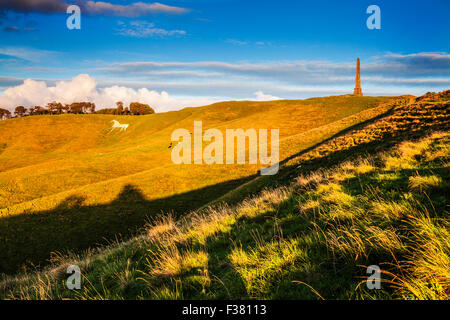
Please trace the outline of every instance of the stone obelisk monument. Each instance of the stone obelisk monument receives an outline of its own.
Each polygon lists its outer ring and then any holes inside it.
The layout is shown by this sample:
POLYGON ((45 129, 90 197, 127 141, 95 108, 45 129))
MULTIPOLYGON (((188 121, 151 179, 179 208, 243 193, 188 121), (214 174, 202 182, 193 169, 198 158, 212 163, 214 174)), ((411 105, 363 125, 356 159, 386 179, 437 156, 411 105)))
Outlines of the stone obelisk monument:
POLYGON ((360 60, 361 59, 357 58, 356 70, 355 85, 354 91, 353 94, 355 96, 363 96, 362 90, 361 88, 360 71, 360 60))

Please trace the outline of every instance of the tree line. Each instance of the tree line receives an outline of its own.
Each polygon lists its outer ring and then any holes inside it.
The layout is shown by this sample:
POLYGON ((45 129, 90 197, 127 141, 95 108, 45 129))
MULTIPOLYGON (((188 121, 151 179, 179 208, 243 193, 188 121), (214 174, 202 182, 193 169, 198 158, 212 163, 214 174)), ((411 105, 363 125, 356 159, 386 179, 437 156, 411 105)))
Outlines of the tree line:
POLYGON ((124 115, 142 115, 151 114, 155 113, 154 109, 152 108, 147 104, 143 104, 138 102, 134 102, 130 103, 129 107, 124 107, 124 103, 120 101, 116 103, 117 107, 115 108, 107 108, 97 111, 97 113, 105 114, 124 115))
POLYGON ((93 113, 104 114, 129 115, 142 115, 155 113, 154 109, 148 105, 137 102, 130 103, 129 107, 124 108, 124 104, 120 101, 116 103, 117 107, 115 108, 107 108, 96 111, 96 107, 94 103, 88 102, 75 102, 71 104, 63 104, 55 101, 47 104, 47 107, 35 106, 27 108, 23 106, 17 106, 14 110, 13 114, 7 109, 0 108, 0 120, 11 118, 12 116, 19 117, 35 115, 52 114, 62 114, 66 113, 79 114, 93 113))
MULTIPOLYGON (((48 103, 46 107, 38 106, 34 106, 27 108, 23 106, 17 106, 14 110, 13 114, 15 117, 19 117, 35 115, 52 114, 50 115, 57 114, 71 113, 76 114, 95 113, 96 104, 89 102, 75 102, 71 104, 63 104, 55 101, 48 103)), ((8 110, 0 108, 0 118, 4 119, 12 117, 12 113, 8 110)))

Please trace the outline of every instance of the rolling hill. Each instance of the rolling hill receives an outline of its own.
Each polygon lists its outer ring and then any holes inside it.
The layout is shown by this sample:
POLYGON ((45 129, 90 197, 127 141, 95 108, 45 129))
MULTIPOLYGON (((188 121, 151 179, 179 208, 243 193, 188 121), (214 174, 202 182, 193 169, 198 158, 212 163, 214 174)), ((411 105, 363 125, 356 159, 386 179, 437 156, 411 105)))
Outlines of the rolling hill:
POLYGON ((335 96, 302 100, 287 100, 264 102, 224 102, 197 108, 187 108, 180 111, 142 116, 84 115, 32 116, 0 122, 0 237, 2 241, 0 253, 0 272, 10 273, 48 263, 52 252, 86 249, 122 237, 127 238, 137 232, 147 220, 164 212, 171 212, 177 216, 206 205, 254 178, 258 171, 258 165, 176 165, 171 162, 169 144, 172 131, 178 128, 192 129, 194 121, 201 120, 204 128, 230 129, 237 128, 280 128, 280 159, 285 159, 328 138, 344 129, 385 112, 394 105, 411 98, 335 96), (110 131, 112 118, 131 125, 126 132, 110 131))
POLYGON ((404 97, 390 103, 387 111, 342 130, 315 145, 285 159, 277 175, 254 177, 206 207, 184 215, 163 214, 153 218, 136 237, 83 253, 55 256, 52 265, 37 272, 4 277, 0 284, 0 298, 16 299, 305 299, 448 299, 450 284, 448 197, 450 172, 449 167, 450 90, 437 94, 429 94, 418 98, 404 97), (377 264, 382 268, 383 280, 381 290, 368 290, 364 283, 367 265, 377 264), (66 267, 71 264, 79 265, 83 274, 82 289, 73 291, 65 289, 66 267))
POLYGON ((448 299, 450 290, 449 223, 448 217, 449 167, 450 90, 437 94, 429 94, 419 98, 405 97, 390 102, 387 111, 333 134, 315 145, 285 159, 276 176, 255 176, 207 206, 185 215, 163 214, 155 217, 142 228, 138 236, 79 254, 55 255, 51 266, 35 272, 4 277, 0 284, 0 298, 12 299, 321 299, 448 299), (378 264, 382 269, 383 281, 381 290, 368 290, 364 283, 367 265, 378 264), (65 289, 66 269, 71 263, 80 266, 83 277, 81 291, 65 289))

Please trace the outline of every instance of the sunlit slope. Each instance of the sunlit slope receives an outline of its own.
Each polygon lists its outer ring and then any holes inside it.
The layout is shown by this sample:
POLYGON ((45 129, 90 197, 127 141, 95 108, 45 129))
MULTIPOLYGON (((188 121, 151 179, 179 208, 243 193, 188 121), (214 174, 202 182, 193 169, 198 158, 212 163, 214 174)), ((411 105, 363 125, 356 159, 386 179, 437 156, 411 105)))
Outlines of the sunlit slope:
MULTIPOLYGON (((256 177, 222 198, 223 202, 207 206, 192 213, 186 210, 180 215, 160 214, 144 227, 139 235, 124 242, 117 241, 102 249, 67 255, 56 255, 50 268, 0 278, 0 298, 19 299, 355 299, 449 299, 449 222, 448 218, 449 166, 450 90, 436 94, 428 94, 417 99, 405 96, 389 106, 380 106, 289 138, 318 136, 331 128, 345 126, 357 119, 363 122, 351 127, 288 159, 281 166, 277 175, 256 177), (67 290, 65 284, 67 265, 79 265, 82 275, 81 290, 67 290), (368 265, 379 265, 382 271, 382 290, 369 290, 365 284, 368 265), (368 121, 363 121, 367 115, 381 113, 385 107, 390 110, 368 121)), ((187 203, 219 194, 219 185, 213 187, 148 202, 138 190, 130 186, 123 189, 114 201, 101 205, 83 205, 80 194, 74 192, 54 209, 37 213, 6 216, 0 220, 0 269, 17 271, 25 259, 41 262, 46 248, 82 245, 93 241, 93 235, 120 230, 117 226, 128 224, 141 213, 179 203, 187 203)), ((145 175, 139 172, 132 180, 145 175)))
POLYGON ((223 130, 230 128, 278 128, 280 132, 280 159, 284 159, 318 143, 355 124, 383 113, 400 100, 394 98, 341 96, 304 100, 261 102, 225 102, 198 108, 188 108, 180 111, 145 116, 83 115, 37 116, 0 122, 1 167, 0 180, 0 244, 0 272, 11 273, 26 265, 47 263, 52 251, 79 250, 95 246, 118 236, 129 237, 149 219, 167 211, 179 216, 221 197, 257 176, 259 165, 174 165, 171 160, 171 151, 168 147, 172 131, 182 127, 192 132, 194 121, 203 120, 203 129, 216 128, 223 130), (126 132, 110 131, 112 118, 131 125, 126 132), (14 140, 15 135, 21 135, 20 143, 14 140))
MULTIPOLYGON (((303 100, 292 100, 265 102, 224 102, 198 108, 187 108, 180 111, 139 117, 106 115, 70 115, 29 117, 0 122, 0 146, 3 146, 0 155, 0 208, 85 186, 140 173, 157 177, 157 173, 171 176, 173 170, 181 170, 172 164, 168 147, 172 131, 178 128, 186 128, 192 132, 194 121, 202 120, 204 129, 217 128, 224 131, 228 128, 255 128, 280 129, 281 148, 280 153, 282 159, 323 138, 319 135, 309 136, 302 133, 321 127, 376 105, 389 98, 340 96, 303 100), (127 132, 110 131, 111 119, 130 124, 127 132)), ((213 168, 204 165, 200 168, 188 167, 184 173, 194 180, 198 179, 197 171, 213 170, 215 178, 208 183, 218 182, 231 177, 236 178, 257 172, 256 166, 235 166, 230 177, 230 167, 213 168), (223 172, 228 173, 221 178, 223 172)), ((174 180, 167 189, 155 184, 157 191, 149 189, 148 194, 161 196, 179 191, 185 191, 185 187, 177 189, 181 182, 174 180)), ((325 135, 334 129, 342 128, 327 128, 325 135)), ((109 202, 109 193, 104 200, 109 202)), ((187 183, 194 188, 195 183, 187 183)))

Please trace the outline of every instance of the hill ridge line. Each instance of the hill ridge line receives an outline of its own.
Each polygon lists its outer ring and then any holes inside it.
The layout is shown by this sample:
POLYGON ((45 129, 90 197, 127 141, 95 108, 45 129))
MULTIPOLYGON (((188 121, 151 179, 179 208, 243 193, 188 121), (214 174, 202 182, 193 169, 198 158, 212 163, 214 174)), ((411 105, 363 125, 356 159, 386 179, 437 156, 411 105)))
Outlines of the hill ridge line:
MULTIPOLYGON (((173 166, 176 164, 168 164, 168 165, 156 167, 139 171, 134 173, 123 175, 116 177, 102 180, 78 186, 72 189, 66 190, 48 195, 47 196, 34 198, 29 200, 6 207, 0 208, 0 216, 3 215, 5 210, 28 205, 26 204, 31 204, 36 201, 41 201, 64 194, 69 194, 72 192, 76 192, 88 187, 98 185, 102 185, 109 182, 115 181, 145 174, 154 170, 173 166)), ((358 118, 358 116, 365 113, 370 110, 389 108, 392 108, 392 104, 396 101, 400 100, 397 96, 385 103, 379 103, 378 105, 371 108, 365 109, 333 122, 328 123, 321 126, 310 129, 304 132, 282 138, 280 142, 285 141, 310 134, 313 132, 318 131, 331 125, 340 123, 344 123, 350 119, 354 118, 358 118)), ((237 190, 253 181, 254 181, 260 178, 259 176, 251 180, 244 183, 236 188, 237 190)), ((211 201, 212 204, 233 192, 233 189, 217 199, 211 201)), ((65 159, 59 159, 52 161, 36 164, 38 165, 49 164, 53 162, 59 162, 65 159)), ((6 172, 10 173, 20 169, 29 168, 34 166, 26 166, 28 167, 16 168, 6 172)), ((286 157, 285 159, 278 161, 281 166, 290 157, 286 157)), ((377 114, 364 120, 366 121, 377 117, 380 113, 377 114)), ((113 151, 104 154, 119 152, 122 152, 123 150, 113 151)), ((310 146, 301 151, 309 150, 312 146, 310 146)), ((125 149, 134 149, 136 146, 125 149)), ((4 174, 0 171, 0 175, 4 174)), ((236 122, 236 119, 231 120, 236 122)), ((184 117, 181 121, 186 119, 184 117)), ((342 130, 348 129, 347 127, 342 130)), ((330 137, 334 136, 333 133, 330 137)), ((314 146, 318 146, 316 143, 314 146)), ((14 214, 20 214, 19 212, 14 214)), ((320 142, 324 143, 325 141, 320 142)))

